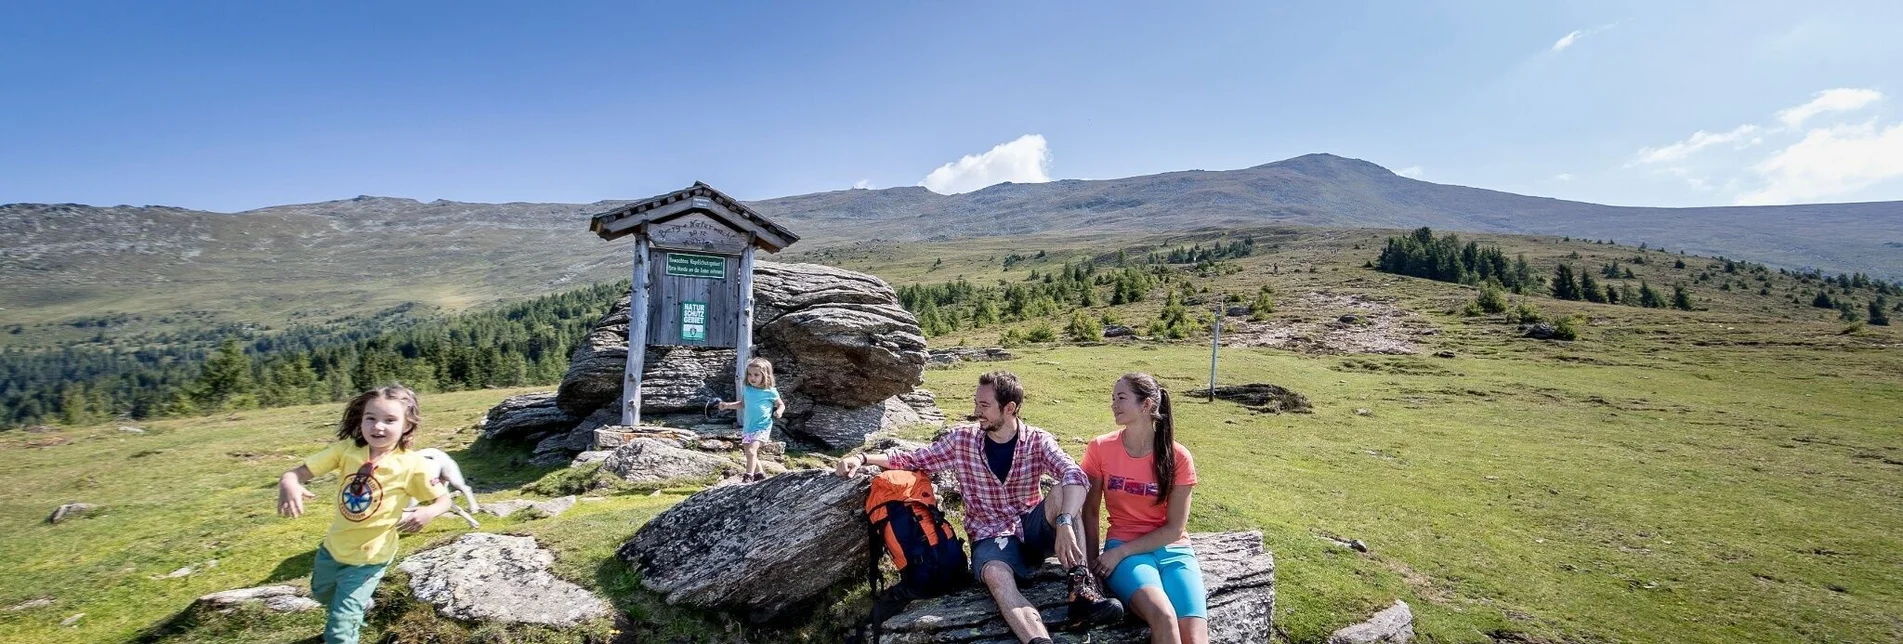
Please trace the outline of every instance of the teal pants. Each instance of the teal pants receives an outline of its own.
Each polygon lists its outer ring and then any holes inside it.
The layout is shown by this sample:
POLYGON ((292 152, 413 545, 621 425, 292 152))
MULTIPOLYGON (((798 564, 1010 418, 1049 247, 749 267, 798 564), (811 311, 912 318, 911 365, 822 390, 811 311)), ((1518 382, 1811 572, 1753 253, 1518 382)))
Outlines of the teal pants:
POLYGON ((389 564, 347 565, 337 562, 321 543, 318 548, 311 578, 312 598, 328 607, 324 635, 326 644, 356 644, 375 590, 389 564))

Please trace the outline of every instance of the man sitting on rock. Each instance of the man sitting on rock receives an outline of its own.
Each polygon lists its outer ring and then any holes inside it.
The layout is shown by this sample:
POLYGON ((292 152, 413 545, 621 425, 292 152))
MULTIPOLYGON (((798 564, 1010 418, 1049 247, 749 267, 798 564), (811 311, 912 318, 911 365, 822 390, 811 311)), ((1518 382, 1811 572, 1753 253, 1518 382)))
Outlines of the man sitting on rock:
POLYGON ((1118 622, 1124 611, 1119 601, 1104 596, 1082 550, 1081 524, 1076 519, 1086 496, 1088 481, 1082 469, 1061 448, 1052 434, 1024 423, 1019 417, 1024 392, 1015 374, 998 371, 981 375, 974 396, 975 425, 959 425, 931 445, 910 451, 895 449, 885 454, 866 454, 841 458, 835 472, 845 478, 867 464, 896 469, 954 472, 964 501, 966 533, 971 542, 973 574, 984 582, 1013 633, 1026 644, 1049 644, 1051 640, 1035 606, 1018 589, 1053 550, 1069 576, 1071 595, 1067 628, 1081 629, 1118 622), (1039 480, 1047 473, 1061 482, 1046 498, 1040 491, 1039 480))

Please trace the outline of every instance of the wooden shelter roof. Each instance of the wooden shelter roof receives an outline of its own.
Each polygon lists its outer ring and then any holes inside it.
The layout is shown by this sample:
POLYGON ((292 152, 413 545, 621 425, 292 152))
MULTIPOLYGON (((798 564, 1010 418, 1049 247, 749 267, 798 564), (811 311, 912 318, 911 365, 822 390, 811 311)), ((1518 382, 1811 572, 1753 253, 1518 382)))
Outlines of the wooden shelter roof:
POLYGON ((798 240, 798 235, 766 218, 744 204, 697 180, 694 185, 687 188, 624 205, 591 217, 590 230, 605 240, 611 240, 639 232, 647 225, 660 223, 692 213, 703 213, 737 231, 753 234, 754 245, 769 252, 776 252, 798 240))

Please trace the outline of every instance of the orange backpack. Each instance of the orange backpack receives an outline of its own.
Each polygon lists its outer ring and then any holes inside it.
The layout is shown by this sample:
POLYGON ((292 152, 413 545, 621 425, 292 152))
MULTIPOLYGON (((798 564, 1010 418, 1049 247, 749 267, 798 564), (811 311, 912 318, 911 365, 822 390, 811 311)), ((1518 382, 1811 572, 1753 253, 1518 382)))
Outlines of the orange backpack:
MULTIPOLYGON (((900 603, 943 595, 968 585, 971 579, 963 541, 959 539, 939 508, 931 479, 923 473, 903 470, 886 470, 873 477, 865 507, 869 525, 869 584, 875 598, 880 596, 879 560, 882 552, 890 554, 901 579, 887 597, 900 603)), ((873 624, 876 641, 883 611, 875 609, 873 624)))

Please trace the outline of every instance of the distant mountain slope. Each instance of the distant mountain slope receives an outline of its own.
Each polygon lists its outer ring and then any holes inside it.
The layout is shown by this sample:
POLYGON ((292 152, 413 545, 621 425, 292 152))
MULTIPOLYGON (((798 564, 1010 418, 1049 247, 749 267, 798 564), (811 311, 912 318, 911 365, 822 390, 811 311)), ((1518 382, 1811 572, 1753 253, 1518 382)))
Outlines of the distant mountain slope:
POLYGON ((1432 228, 1450 230, 1585 237, 1749 259, 1783 267, 1813 267, 1833 272, 1861 272, 1903 280, 1903 202, 1741 207, 1673 208, 1618 207, 1529 196, 1407 179, 1369 162, 1323 154, 1313 154, 1245 169, 1213 172, 1187 171, 1109 180, 1069 180, 1040 184, 1003 184, 970 193, 940 196, 918 188, 842 191, 767 200, 753 204, 765 214, 792 222, 852 225, 860 234, 898 239, 943 238, 1085 228, 1166 230, 1275 222, 1337 227, 1432 228))
MULTIPOLYGON (((339 201, 271 207, 231 215, 158 206, 0 205, 0 307, 7 319, 45 320, 94 312, 107 300, 120 310, 140 310, 152 301, 189 295, 199 300, 171 305, 215 310, 308 308, 310 302, 339 297, 339 311, 409 301, 455 306, 542 293, 574 282, 618 278, 626 268, 628 244, 605 244, 587 233, 587 217, 624 202, 576 204, 428 202, 368 196, 339 201)), ((1109 180, 1068 180, 1039 184, 1003 184, 965 194, 939 195, 917 187, 826 192, 758 201, 754 207, 804 236, 796 251, 870 240, 954 239, 1040 232, 1166 231, 1277 223, 1340 227, 1414 228, 1584 237, 1733 257, 1793 268, 1808 267, 1903 280, 1903 202, 1677 209, 1603 206, 1411 180, 1365 161, 1315 154, 1240 170, 1187 171, 1109 180)))

